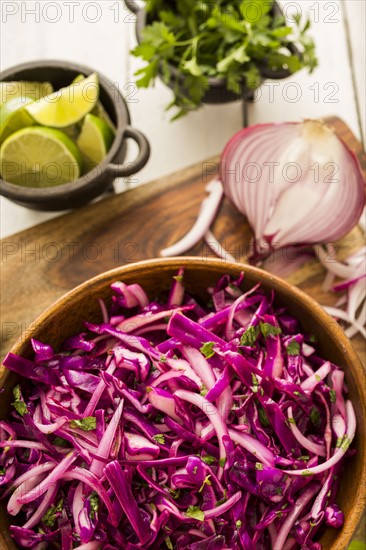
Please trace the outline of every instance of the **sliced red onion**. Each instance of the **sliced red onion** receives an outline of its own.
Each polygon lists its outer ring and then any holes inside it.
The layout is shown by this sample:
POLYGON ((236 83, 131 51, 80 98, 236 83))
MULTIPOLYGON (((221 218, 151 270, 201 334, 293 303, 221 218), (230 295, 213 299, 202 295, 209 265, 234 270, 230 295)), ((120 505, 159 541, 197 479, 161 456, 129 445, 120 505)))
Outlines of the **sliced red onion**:
POLYGON ((222 245, 218 242, 211 230, 207 230, 204 235, 204 239, 206 243, 217 256, 222 258, 223 260, 235 263, 237 262, 236 258, 226 251, 222 245))
POLYGON ((352 403, 348 401, 346 402, 347 422, 347 432, 344 437, 340 447, 336 449, 334 453, 330 459, 319 465, 300 470, 284 470, 283 472, 288 475, 301 476, 309 476, 321 473, 327 470, 339 462, 347 451, 354 437, 356 428, 356 419, 352 403))
POLYGON ((277 538, 273 547, 273 550, 283 550, 286 540, 294 523, 308 503, 320 489, 320 484, 315 483, 308 486, 297 500, 294 507, 291 512, 287 516, 278 533, 277 538))
POLYGON ((179 241, 173 245, 161 251, 160 253, 163 257, 180 255, 194 246, 198 241, 202 239, 206 232, 210 227, 214 219, 220 204, 223 194, 223 189, 222 184, 218 179, 214 179, 207 185, 206 189, 209 193, 209 196, 204 199, 197 219, 194 225, 188 233, 179 241))
POLYGON ((185 390, 177 390, 174 395, 179 398, 195 405, 202 410, 203 413, 206 414, 209 420, 212 424, 216 432, 219 445, 220 455, 220 468, 218 474, 218 478, 220 479, 222 475, 222 468, 221 464, 226 462, 226 451, 225 446, 223 443, 223 436, 229 437, 229 433, 226 424, 224 424, 216 407, 202 396, 185 390))
POLYGON ((311 452, 320 456, 326 456, 326 450, 324 445, 320 445, 315 443, 311 441, 303 435, 294 422, 293 416, 292 407, 288 407, 288 417, 290 421, 291 419, 290 426, 291 430, 294 436, 303 448, 307 449, 311 452))

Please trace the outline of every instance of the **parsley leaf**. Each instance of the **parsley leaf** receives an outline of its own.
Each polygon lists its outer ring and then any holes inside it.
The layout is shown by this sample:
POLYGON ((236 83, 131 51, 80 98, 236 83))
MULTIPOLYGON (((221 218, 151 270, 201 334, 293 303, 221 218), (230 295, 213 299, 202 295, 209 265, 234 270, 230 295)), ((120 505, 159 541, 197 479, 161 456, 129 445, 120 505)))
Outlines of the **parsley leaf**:
POLYGON ((213 348, 215 344, 214 342, 205 342, 201 348, 200 347, 200 351, 206 358, 210 358, 214 356, 215 352, 213 349, 213 348))
POLYGON ((300 352, 300 347, 299 343, 294 340, 290 341, 292 342, 289 342, 286 348, 287 355, 292 356, 298 356, 300 352))
POLYGON ((251 9, 250 0, 233 0, 229 2, 215 2, 208 0, 197 2, 162 0, 145 0, 147 16, 146 25, 143 29, 140 43, 130 52, 145 61, 146 65, 136 72, 138 87, 147 87, 153 84, 157 76, 161 76, 166 84, 174 84, 174 99, 167 108, 177 107, 177 113, 173 119, 177 119, 200 106, 211 77, 219 77, 224 81, 226 88, 240 95, 247 88, 256 89, 262 82, 261 69, 265 63, 268 68, 287 69, 291 74, 306 66, 310 73, 317 64, 314 41, 308 34, 309 21, 302 22, 300 17, 294 17, 294 25, 288 26, 283 17, 272 16, 273 0, 255 0, 258 9, 251 9), (302 54, 292 54, 294 44, 302 54))
POLYGON ((24 416, 28 411, 27 407, 23 399, 21 394, 20 385, 18 385, 13 388, 13 395, 15 400, 12 404, 13 406, 20 416, 24 416))
POLYGON ((240 345, 252 347, 254 344, 258 336, 259 332, 259 327, 250 326, 242 335, 240 341, 240 345))
POLYGON ((193 518, 199 521, 204 521, 204 513, 198 506, 194 506, 190 505, 186 512, 186 516, 193 518))
POLYGON ((89 416, 79 420, 79 419, 70 421, 70 427, 73 428, 78 428, 84 431, 91 431, 96 429, 96 417, 90 416, 89 416))
POLYGON ((274 336, 278 335, 282 333, 281 327, 277 327, 269 323, 265 323, 263 322, 261 323, 260 324, 260 328, 262 335, 266 338, 269 336, 274 336))
POLYGON ((55 505, 51 505, 44 515, 41 520, 42 523, 48 527, 52 527, 55 525, 57 518, 60 514, 62 510, 63 506, 63 499, 60 499, 60 500, 56 506, 55 505))
POLYGON ((165 444, 165 438, 164 434, 157 434, 152 437, 153 441, 154 439, 157 443, 161 444, 165 444))

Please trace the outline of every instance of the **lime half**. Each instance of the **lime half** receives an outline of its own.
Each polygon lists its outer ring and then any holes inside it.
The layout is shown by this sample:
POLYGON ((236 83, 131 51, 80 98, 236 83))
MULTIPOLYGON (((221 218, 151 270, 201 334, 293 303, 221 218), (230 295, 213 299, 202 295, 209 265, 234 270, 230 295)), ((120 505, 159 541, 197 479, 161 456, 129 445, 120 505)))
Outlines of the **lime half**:
POLYGON ((36 101, 43 97, 47 95, 52 94, 53 90, 53 86, 50 82, 12 81, 8 82, 0 82, 0 105, 16 97, 27 97, 36 101))
POLYGON ((0 152, 0 169, 2 177, 8 182, 27 187, 50 187, 73 181, 81 175, 82 158, 77 147, 68 136, 61 131, 50 128, 31 127, 20 130, 8 137, 1 147, 0 152))
POLYGON ((25 107, 33 103, 33 100, 25 97, 17 97, 8 101, 0 106, 0 143, 4 141, 9 135, 23 128, 34 124, 33 120, 26 110, 25 107))
POLYGON ((86 168, 89 170, 101 162, 106 156, 114 138, 114 133, 105 121, 89 113, 85 118, 80 135, 77 141, 77 144, 82 154, 86 164, 86 168))
POLYGON ((89 77, 77 82, 72 83, 70 86, 63 88, 52 94, 44 97, 38 101, 27 107, 28 112, 38 124, 58 128, 63 128, 74 124, 78 122, 95 107, 99 96, 99 85, 97 73, 93 73, 89 77))

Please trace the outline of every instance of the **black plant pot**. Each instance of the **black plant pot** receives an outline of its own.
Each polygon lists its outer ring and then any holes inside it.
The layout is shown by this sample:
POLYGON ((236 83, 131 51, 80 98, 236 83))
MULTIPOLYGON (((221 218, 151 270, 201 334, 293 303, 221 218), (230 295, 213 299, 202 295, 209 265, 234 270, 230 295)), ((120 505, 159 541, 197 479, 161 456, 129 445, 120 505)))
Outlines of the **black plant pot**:
MULTIPOLYGON (((240 93, 236 93, 227 89, 225 79, 217 77, 208 77, 208 83, 209 85, 202 99, 202 103, 209 104, 221 104, 238 101, 253 101, 255 92, 253 89, 249 88, 243 83, 240 93)), ((142 32, 146 24, 147 15, 145 9, 138 4, 136 0, 125 0, 125 3, 129 10, 136 15, 136 37, 139 44, 142 38, 142 32)), ((264 63, 259 67, 262 79, 262 83, 266 79, 271 79, 275 80, 287 78, 292 74, 289 70, 284 69, 274 70, 264 63)), ((163 81, 167 86, 173 90, 178 86, 184 89, 184 76, 174 65, 170 65, 170 70, 174 77, 168 82, 163 81)), ((272 9, 272 17, 283 15, 280 6, 275 2, 272 9)), ((289 44, 288 48, 293 55, 301 56, 300 52, 293 44, 289 44)), ((162 74, 159 75, 162 80, 162 74)))

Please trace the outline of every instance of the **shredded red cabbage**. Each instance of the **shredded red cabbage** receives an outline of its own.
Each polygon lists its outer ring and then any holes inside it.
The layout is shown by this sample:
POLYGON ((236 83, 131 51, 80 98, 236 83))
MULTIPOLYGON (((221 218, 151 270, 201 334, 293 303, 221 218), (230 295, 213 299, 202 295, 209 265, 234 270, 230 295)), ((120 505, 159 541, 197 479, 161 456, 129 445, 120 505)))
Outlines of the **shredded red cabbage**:
POLYGON ((335 500, 345 457, 355 452, 348 449, 355 435, 356 423, 352 402, 348 399, 341 368, 318 357, 313 336, 302 332, 297 320, 275 305, 274 296, 266 294, 258 284, 244 295, 240 289, 241 281, 224 276, 209 291, 211 303, 201 304, 184 291, 183 268, 173 280, 167 300, 150 302, 140 285, 113 284, 112 306, 101 303, 103 323, 85 323, 83 332, 66 340, 60 351, 33 339, 33 360, 8 354, 3 365, 28 379, 14 388, 13 410, 8 420, 0 422, 0 496, 7 501, 7 509, 15 522, 9 529, 19 548, 107 550, 136 549, 246 550, 321 549, 317 540, 326 526, 339 529, 345 519, 335 500))

